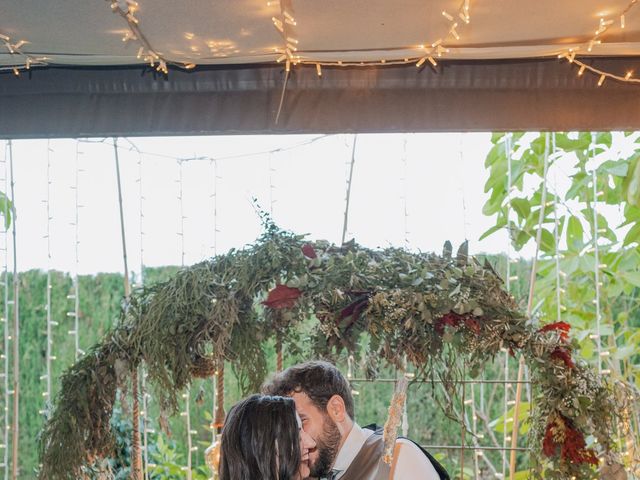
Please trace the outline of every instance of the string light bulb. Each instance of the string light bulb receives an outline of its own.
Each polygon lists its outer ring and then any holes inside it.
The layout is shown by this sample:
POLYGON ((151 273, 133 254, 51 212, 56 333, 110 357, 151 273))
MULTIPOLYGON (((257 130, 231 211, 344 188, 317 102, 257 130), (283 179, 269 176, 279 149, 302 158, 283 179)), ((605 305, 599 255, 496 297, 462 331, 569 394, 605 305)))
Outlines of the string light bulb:
POLYGON ((447 20, 452 21, 453 21, 453 16, 448 13, 444 10, 443 9, 442 14, 447 20))
POLYGON ((598 82, 598 87, 602 86, 603 85, 606 78, 606 76, 605 74, 601 74, 600 78, 598 82))
POLYGON ((458 25, 458 23, 454 23, 451 27, 449 31, 450 34, 457 40, 461 39, 460 38, 459 34, 458 34, 456 29, 458 25))
POLYGON ((583 75, 586 68, 586 65, 582 64, 578 72, 578 76, 582 76, 583 75))
POLYGON ((321 77, 322 75, 322 71, 321 66, 318 62, 316 65, 316 69, 318 77, 321 77))

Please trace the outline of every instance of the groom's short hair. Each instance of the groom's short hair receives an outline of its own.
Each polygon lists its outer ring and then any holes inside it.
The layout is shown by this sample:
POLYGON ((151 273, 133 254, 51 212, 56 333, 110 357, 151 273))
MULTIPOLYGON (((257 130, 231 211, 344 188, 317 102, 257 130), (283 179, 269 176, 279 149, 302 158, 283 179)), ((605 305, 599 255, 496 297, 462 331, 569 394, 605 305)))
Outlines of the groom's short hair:
POLYGON ((311 361, 295 365, 274 376, 271 382, 265 383, 262 388, 263 393, 270 395, 285 396, 290 396, 294 393, 301 392, 307 394, 315 406, 325 412, 329 400, 335 395, 339 395, 344 400, 346 413, 354 420, 354 403, 350 384, 333 364, 323 361, 311 361))

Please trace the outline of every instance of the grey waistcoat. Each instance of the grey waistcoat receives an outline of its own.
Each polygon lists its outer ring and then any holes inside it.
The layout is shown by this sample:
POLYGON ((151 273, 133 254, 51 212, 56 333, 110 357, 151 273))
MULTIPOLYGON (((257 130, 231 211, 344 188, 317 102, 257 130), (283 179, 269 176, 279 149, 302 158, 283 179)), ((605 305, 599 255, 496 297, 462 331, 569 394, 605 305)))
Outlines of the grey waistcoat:
POLYGON ((340 480, 389 480, 390 476, 390 466, 383 461, 384 441, 382 436, 374 434, 368 437, 361 449, 345 472, 340 478, 340 480))

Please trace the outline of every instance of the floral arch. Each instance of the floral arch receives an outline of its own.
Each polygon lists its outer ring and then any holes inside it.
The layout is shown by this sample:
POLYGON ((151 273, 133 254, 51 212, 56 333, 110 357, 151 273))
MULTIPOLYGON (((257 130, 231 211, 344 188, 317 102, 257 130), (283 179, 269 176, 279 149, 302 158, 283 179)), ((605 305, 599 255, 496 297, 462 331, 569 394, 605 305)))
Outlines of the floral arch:
POLYGON ((350 242, 339 248, 324 241, 308 242, 301 236, 282 231, 267 219, 265 232, 254 245, 222 255, 181 270, 169 281, 135 290, 122 309, 119 325, 65 373, 56 403, 42 432, 40 479, 57 480, 80 477, 82 471, 100 457, 108 456, 114 443, 110 423, 117 392, 142 363, 164 413, 176 413, 180 394, 193 378, 210 376, 219 360, 231 362, 244 379, 247 391, 256 389, 267 374, 263 344, 268 338, 291 345, 298 343, 297 328, 304 319, 313 316, 318 320, 310 340, 315 357, 331 358, 343 350, 365 356, 373 378, 381 362, 402 367, 404 357, 415 370, 415 379, 439 379, 455 396, 455 387, 465 375, 458 366, 463 359, 467 375, 474 376, 505 347, 514 355, 522 355, 530 369, 535 398, 530 420, 533 457, 539 459, 538 474, 545 468, 545 478, 597 478, 597 464, 617 464, 612 441, 616 410, 614 392, 584 363, 572 357, 574 346, 566 322, 556 322, 540 327, 520 310, 491 266, 468 256, 465 243, 455 255, 448 241, 442 255, 413 253, 400 249, 371 250, 350 242), (367 332, 366 350, 358 351, 358 341, 367 332))

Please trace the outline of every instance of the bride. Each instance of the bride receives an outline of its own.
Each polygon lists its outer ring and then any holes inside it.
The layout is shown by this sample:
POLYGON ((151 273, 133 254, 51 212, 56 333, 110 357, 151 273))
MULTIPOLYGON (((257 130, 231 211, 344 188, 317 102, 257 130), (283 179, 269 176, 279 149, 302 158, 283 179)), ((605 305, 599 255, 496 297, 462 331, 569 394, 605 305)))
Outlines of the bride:
POLYGON ((222 432, 219 471, 219 480, 301 480, 309 477, 309 451, 315 449, 315 442, 302 428, 302 423, 296 411, 294 402, 291 398, 262 395, 252 395, 234 405, 228 413, 222 432))

